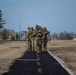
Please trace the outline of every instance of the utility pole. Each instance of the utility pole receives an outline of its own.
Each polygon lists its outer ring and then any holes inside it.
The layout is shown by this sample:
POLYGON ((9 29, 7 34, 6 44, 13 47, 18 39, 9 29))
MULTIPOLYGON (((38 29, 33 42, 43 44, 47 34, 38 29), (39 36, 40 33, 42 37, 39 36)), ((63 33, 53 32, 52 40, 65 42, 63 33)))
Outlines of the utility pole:
MULTIPOLYGON (((21 15, 19 10, 19 33, 21 30, 21 15)), ((19 41, 20 39, 20 33, 19 35, 19 41)))

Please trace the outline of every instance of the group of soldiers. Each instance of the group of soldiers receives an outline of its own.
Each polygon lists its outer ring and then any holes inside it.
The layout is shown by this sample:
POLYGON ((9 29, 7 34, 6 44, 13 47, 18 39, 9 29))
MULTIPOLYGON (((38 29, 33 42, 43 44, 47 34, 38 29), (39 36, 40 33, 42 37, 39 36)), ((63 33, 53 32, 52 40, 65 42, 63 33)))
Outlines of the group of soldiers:
POLYGON ((45 28, 47 27, 42 27, 38 25, 37 26, 36 24, 35 29, 32 27, 28 27, 28 29, 26 33, 26 39, 28 47, 29 48, 26 50, 31 51, 29 50, 33 51, 38 52, 43 52, 47 50, 47 46, 48 40, 50 43, 50 32, 45 28))

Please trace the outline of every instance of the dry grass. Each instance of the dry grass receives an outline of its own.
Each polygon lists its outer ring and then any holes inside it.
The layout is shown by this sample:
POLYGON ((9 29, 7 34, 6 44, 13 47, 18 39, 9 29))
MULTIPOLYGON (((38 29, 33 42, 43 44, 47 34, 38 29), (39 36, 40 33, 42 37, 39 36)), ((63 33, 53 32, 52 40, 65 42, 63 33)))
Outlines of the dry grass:
POLYGON ((51 41, 51 43, 48 43, 48 48, 52 53, 60 58, 65 62, 65 66, 72 70, 74 73, 76 75, 76 41, 74 40, 68 40, 70 41, 66 40, 67 41, 59 40, 58 41, 54 40, 56 41, 51 41))

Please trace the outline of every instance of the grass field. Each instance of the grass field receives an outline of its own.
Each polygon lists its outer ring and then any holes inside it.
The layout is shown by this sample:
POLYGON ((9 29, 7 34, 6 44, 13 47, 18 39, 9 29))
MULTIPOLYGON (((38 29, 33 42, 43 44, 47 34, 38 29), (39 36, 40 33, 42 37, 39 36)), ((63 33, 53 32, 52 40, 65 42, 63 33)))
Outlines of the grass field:
POLYGON ((67 41, 61 40, 57 40, 59 41, 56 40, 54 41, 50 41, 52 42, 48 43, 48 48, 54 55, 58 57, 64 61, 64 65, 70 69, 71 69, 74 74, 75 75, 76 75, 76 41, 74 40, 68 40, 70 41, 66 40, 67 41))

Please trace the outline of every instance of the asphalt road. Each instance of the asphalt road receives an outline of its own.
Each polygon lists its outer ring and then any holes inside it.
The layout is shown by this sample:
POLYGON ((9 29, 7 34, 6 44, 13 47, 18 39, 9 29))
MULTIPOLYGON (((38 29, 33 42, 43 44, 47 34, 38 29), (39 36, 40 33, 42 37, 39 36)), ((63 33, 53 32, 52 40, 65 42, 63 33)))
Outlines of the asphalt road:
POLYGON ((2 74, 5 75, 71 75, 56 61, 51 55, 50 56, 48 52, 39 53, 31 52, 25 52, 23 56, 20 58, 14 61, 16 62, 12 63, 12 65, 10 67, 9 72, 2 74))

